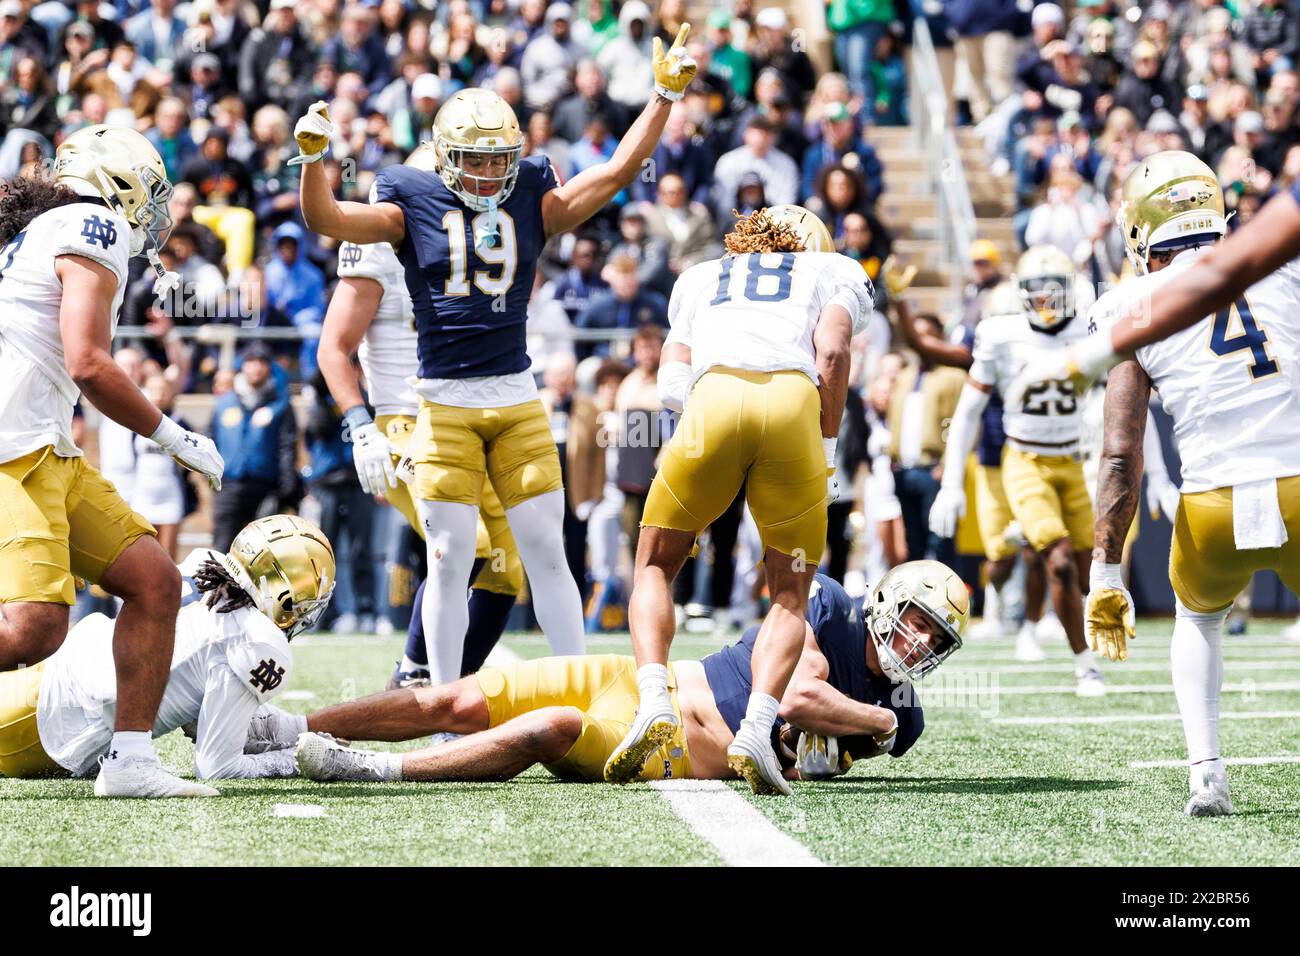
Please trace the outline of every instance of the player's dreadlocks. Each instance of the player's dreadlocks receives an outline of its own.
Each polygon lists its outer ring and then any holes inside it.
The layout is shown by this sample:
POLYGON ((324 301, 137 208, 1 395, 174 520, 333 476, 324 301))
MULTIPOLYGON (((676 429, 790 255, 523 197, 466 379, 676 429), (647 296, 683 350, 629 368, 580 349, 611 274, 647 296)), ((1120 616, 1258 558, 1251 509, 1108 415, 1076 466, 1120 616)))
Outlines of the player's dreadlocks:
POLYGON ((203 562, 192 577, 199 593, 206 594, 205 604, 218 613, 228 613, 247 607, 255 607, 253 598, 230 574, 220 563, 210 558, 203 562))
POLYGON ((7 243, 42 213, 61 206, 87 201, 66 186, 52 179, 42 176, 16 176, 0 188, 0 245, 7 243))
POLYGON ((765 209, 758 209, 746 216, 733 209, 737 222, 724 238, 727 252, 733 255, 749 253, 784 252, 801 252, 806 250, 803 240, 788 224, 772 222, 765 209))

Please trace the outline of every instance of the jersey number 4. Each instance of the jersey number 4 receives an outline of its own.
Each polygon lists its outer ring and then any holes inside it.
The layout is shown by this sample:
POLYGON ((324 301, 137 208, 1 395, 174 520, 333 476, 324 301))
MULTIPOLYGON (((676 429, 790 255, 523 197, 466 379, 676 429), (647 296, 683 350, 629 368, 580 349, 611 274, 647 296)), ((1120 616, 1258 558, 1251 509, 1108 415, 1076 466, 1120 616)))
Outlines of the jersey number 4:
MULTIPOLYGON (((488 270, 476 270, 473 275, 473 283, 483 293, 490 296, 504 295, 512 285, 516 274, 518 259, 515 225, 509 213, 499 210, 497 214, 499 232, 494 245, 476 247, 475 251, 479 260, 488 266, 499 267, 500 272, 494 275, 488 270)), ((454 209, 443 216, 442 225, 447 231, 450 248, 451 268, 444 286, 445 294, 451 296, 466 296, 471 294, 468 270, 467 239, 463 211, 454 209)), ((486 222, 487 213, 479 213, 470 223, 472 232, 477 234, 486 222)))
POLYGON ((733 268, 743 258, 748 264, 744 293, 745 300, 755 302, 779 302, 788 299, 791 289, 794 253, 779 253, 780 261, 774 265, 764 265, 763 259, 767 254, 749 254, 737 257, 727 256, 723 258, 717 293, 709 305, 716 306, 732 301, 730 291, 733 268), (760 291, 760 280, 765 278, 775 279, 775 290, 770 281, 764 284, 768 291, 760 291))
POLYGON ((1238 351, 1249 349, 1253 359, 1249 369, 1252 381, 1277 373, 1280 369, 1277 363, 1268 353, 1269 340, 1266 333, 1256 322, 1247 301, 1243 295, 1232 305, 1221 310, 1216 314, 1211 333, 1210 348, 1218 356, 1229 356, 1238 351), (1234 316, 1242 329, 1239 334, 1230 335, 1234 316))

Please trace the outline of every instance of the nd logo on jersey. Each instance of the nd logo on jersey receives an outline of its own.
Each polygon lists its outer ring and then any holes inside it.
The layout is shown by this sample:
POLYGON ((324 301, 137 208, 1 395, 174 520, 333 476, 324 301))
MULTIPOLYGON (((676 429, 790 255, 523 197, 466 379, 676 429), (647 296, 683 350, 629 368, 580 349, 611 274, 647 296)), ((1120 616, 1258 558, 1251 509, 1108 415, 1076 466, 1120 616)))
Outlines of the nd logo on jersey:
POLYGON ((353 243, 344 243, 340 252, 340 262, 345 266, 352 267, 358 264, 362 258, 363 252, 361 246, 353 243))
POLYGON ((88 244, 100 243, 105 250, 117 241, 117 234, 115 224, 110 220, 103 220, 95 214, 84 220, 81 235, 86 239, 88 244))

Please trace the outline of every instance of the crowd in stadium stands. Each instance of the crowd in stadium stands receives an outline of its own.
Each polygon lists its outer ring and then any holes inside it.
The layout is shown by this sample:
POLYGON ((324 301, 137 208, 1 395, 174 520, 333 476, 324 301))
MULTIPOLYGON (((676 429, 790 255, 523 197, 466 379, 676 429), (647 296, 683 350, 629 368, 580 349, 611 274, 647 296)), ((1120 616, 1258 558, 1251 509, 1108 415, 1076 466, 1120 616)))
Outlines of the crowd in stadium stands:
MULTIPOLYGON (((570 563, 585 592, 609 595, 627 566, 658 449, 673 427, 653 387, 674 279, 686 266, 718 256, 734 216, 768 204, 802 202, 822 217, 843 249, 876 281, 893 241, 875 209, 885 180, 870 128, 910 123, 905 54, 917 16, 928 23, 959 124, 977 124, 997 173, 1014 176, 1018 239, 1058 246, 1095 282, 1112 279, 1125 263, 1113 223, 1118 184, 1137 159, 1157 149, 1190 148, 1217 170, 1239 224, 1299 174, 1300 25, 1290 0, 1072 0, 825 0, 835 72, 819 71, 785 10, 818 6, 720 0, 692 30, 688 46, 700 74, 672 114, 647 172, 589 223, 549 244, 529 311, 529 349, 564 462, 570 563), (635 330, 635 337, 575 338, 574 330, 635 330)), ((688 10, 685 0, 256 0, 0 0, 0 180, 31 171, 49 158, 62 137, 88 123, 110 122, 141 128, 160 151, 176 189, 164 262, 186 281, 174 301, 159 303, 139 258, 120 321, 149 330, 132 352, 143 384, 161 375, 171 391, 217 395, 211 429, 227 461, 226 485, 212 506, 217 547, 256 512, 314 501, 338 547, 353 596, 336 602, 347 626, 380 617, 386 590, 370 568, 384 559, 384 535, 366 533, 387 510, 361 495, 315 362, 315 341, 336 275, 337 249, 303 229, 292 123, 315 100, 327 101, 336 130, 325 167, 338 196, 364 201, 376 173, 430 139, 438 106, 462 86, 493 88, 513 106, 526 133, 526 154, 545 154, 563 178, 608 158, 649 95, 651 38, 673 39, 688 10), (232 369, 211 340, 180 348, 170 329, 213 323, 298 329, 300 336, 245 346, 232 369), (300 391, 310 406, 301 435, 288 399, 300 391)), ((943 438, 960 379, 897 350, 884 281, 876 282, 878 318, 859 339, 840 445, 844 499, 832 508, 828 570, 843 577, 852 539, 865 544, 868 580, 888 565, 941 550, 925 524, 943 438)), ((757 541, 739 501, 712 529, 711 544, 678 580, 679 601, 742 620, 752 614, 757 541)), ((937 327, 978 323, 982 299, 1011 270, 992 243, 976 243, 963 314, 919 319, 937 327)))

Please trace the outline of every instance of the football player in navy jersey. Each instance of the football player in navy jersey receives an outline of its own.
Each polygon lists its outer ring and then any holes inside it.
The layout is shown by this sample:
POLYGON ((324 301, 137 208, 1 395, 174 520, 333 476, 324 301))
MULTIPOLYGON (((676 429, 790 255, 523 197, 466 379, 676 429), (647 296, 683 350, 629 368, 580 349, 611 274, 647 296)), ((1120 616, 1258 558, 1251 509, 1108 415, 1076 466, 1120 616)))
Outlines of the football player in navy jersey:
MULTIPOLYGON (((511 778, 539 762, 560 778, 602 781, 605 763, 633 722, 638 702, 637 665, 633 656, 591 655, 522 661, 504 669, 488 668, 444 686, 399 689, 318 711, 307 718, 308 732, 297 739, 299 772, 315 780, 387 781, 498 780, 511 778), (414 739, 438 732, 460 733, 467 736, 435 747, 401 753, 378 753, 343 747, 332 737, 394 741, 414 739)), ((772 737, 787 779, 815 779, 840 775, 855 760, 888 753, 897 758, 913 746, 924 728, 923 711, 910 683, 923 678, 960 646, 968 619, 968 593, 955 573, 936 561, 906 562, 887 573, 859 604, 834 580, 817 574, 807 608, 804 645, 793 677, 782 699, 772 737)), ((677 661, 669 666, 673 708, 680 718, 673 736, 646 760, 637 779, 732 779, 726 752, 745 715, 753 680, 751 661, 759 629, 754 627, 737 643, 699 661, 677 661)))
MULTIPOLYGON (((315 103, 294 129, 302 163, 301 204, 307 227, 320 234, 359 244, 391 242, 402 264, 415 315, 421 407, 406 455, 413 469, 412 487, 427 541, 429 572, 422 609, 432 678, 436 684, 458 677, 468 616, 465 585, 474 559, 478 500, 485 473, 500 497, 530 582, 538 621, 553 646, 575 654, 584 648, 581 599, 565 559, 562 530, 564 505, 559 456, 529 368, 525 335, 526 310, 539 256, 548 238, 584 223, 639 174, 661 136, 672 102, 680 100, 697 67, 683 49, 690 25, 684 24, 668 52, 655 39, 653 65, 655 95, 609 161, 590 168, 561 185, 545 156, 522 158, 523 136, 511 107, 496 94, 478 88, 459 91, 442 106, 435 121, 436 174, 405 166, 388 167, 378 175, 369 204, 336 201, 320 165, 332 132, 325 104, 315 103)), ((370 425, 370 415, 359 405, 344 411, 354 430, 370 425)))

